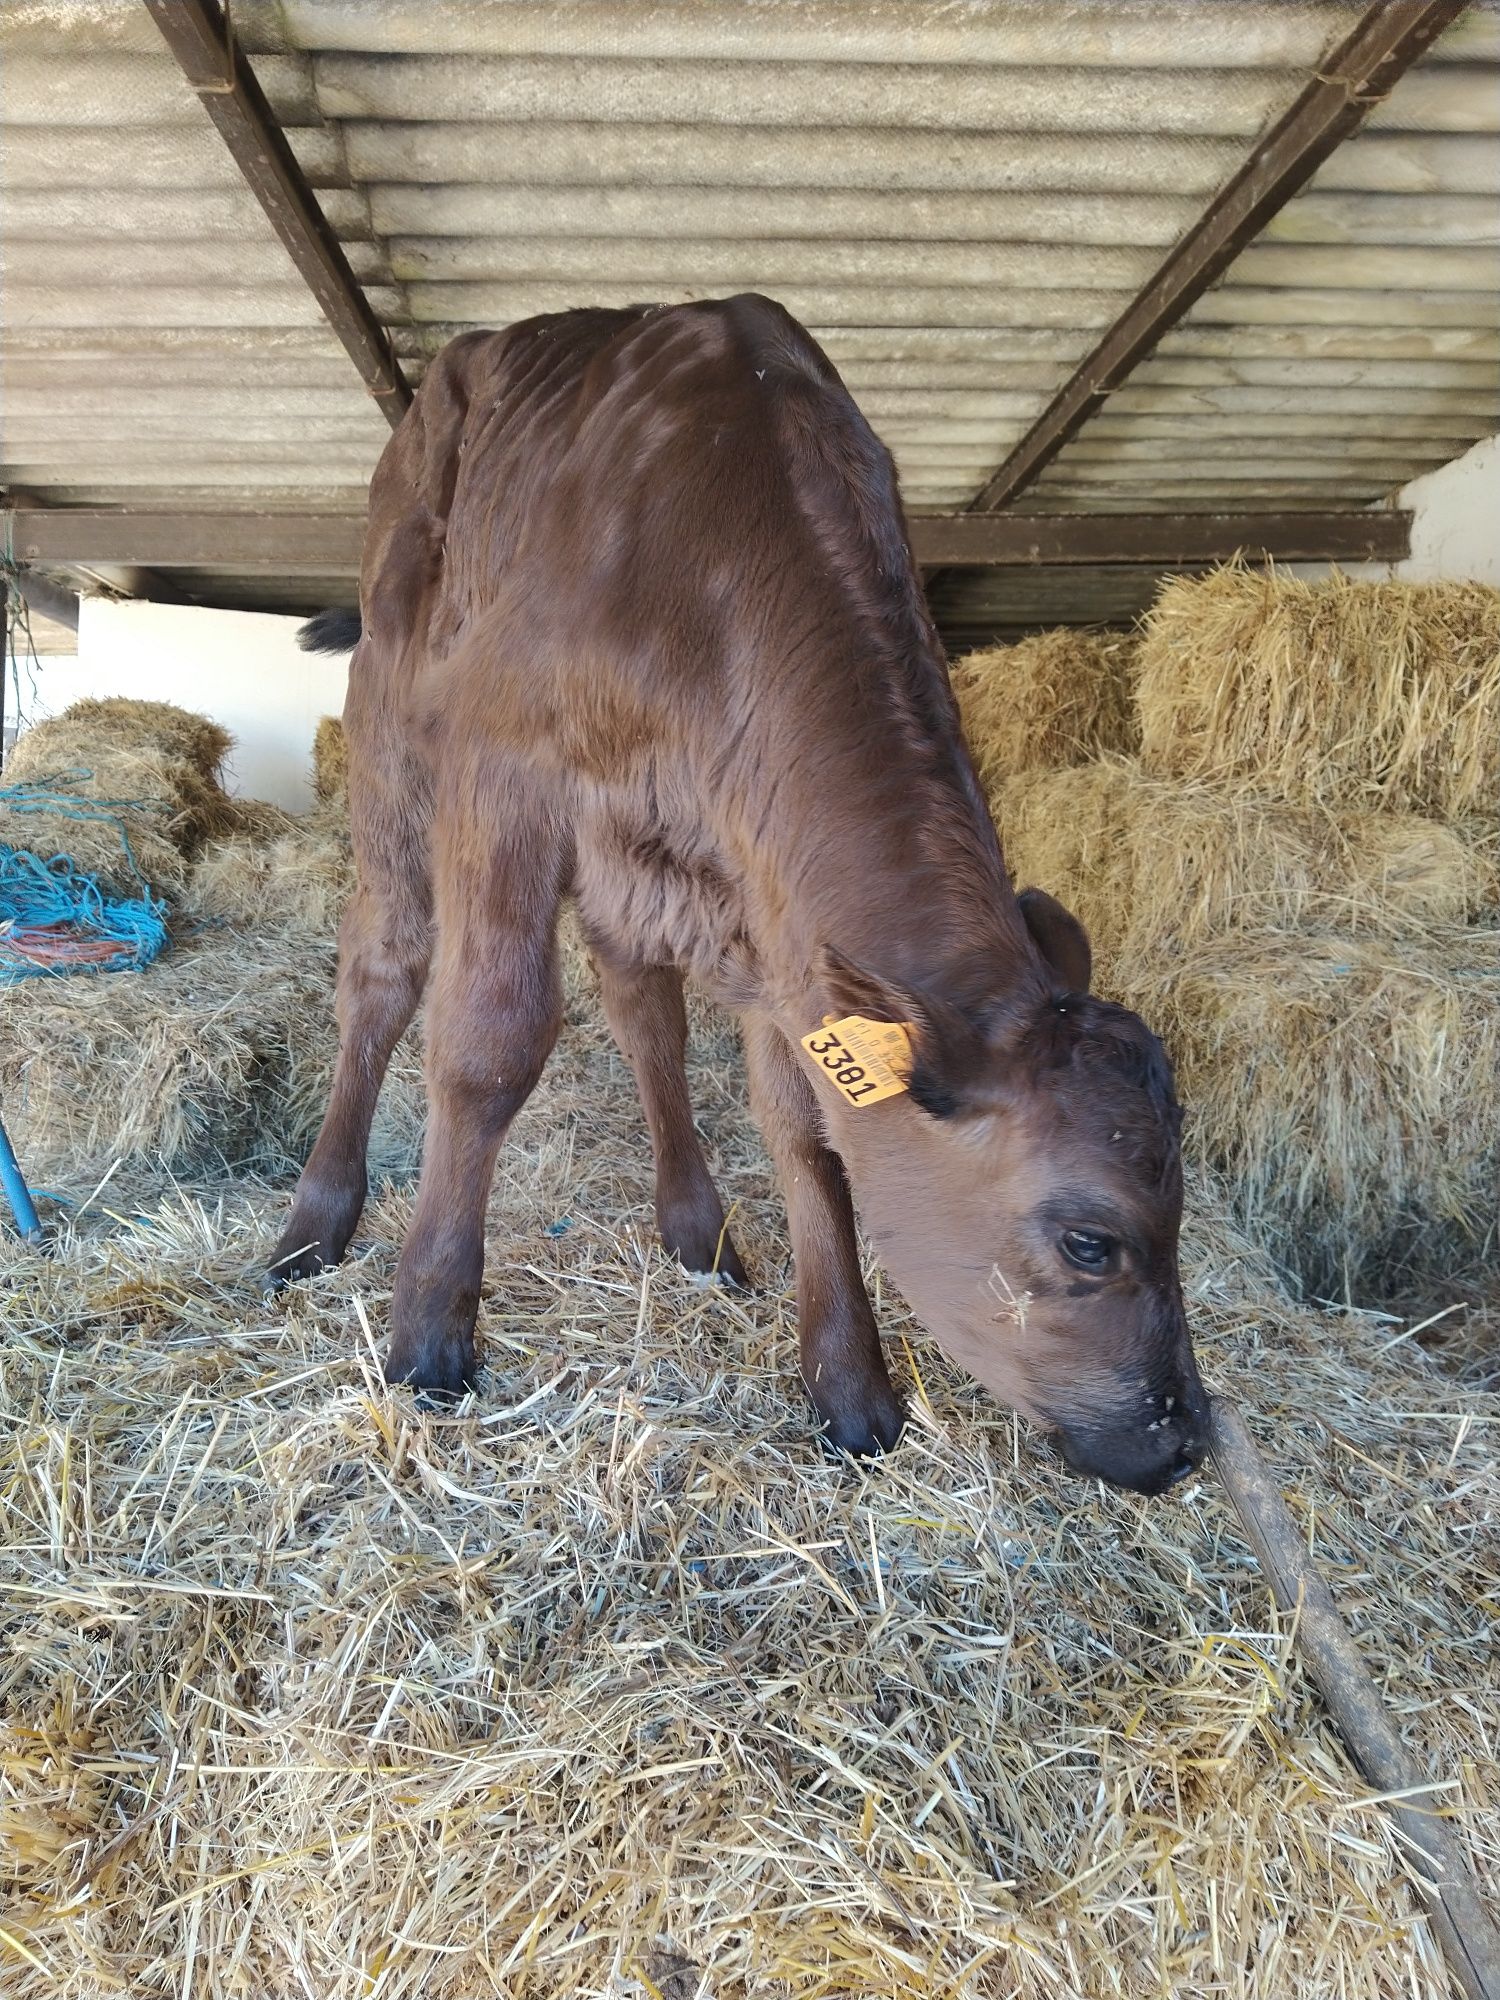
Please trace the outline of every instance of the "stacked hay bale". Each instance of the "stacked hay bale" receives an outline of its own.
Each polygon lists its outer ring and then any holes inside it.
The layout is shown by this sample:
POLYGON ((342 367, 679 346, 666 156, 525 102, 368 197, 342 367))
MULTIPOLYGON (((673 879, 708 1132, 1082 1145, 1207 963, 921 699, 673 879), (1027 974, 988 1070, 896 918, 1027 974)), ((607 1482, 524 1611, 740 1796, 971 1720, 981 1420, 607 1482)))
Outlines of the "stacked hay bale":
MULTIPOLYGON (((1202 578, 1169 581, 1145 620, 1133 656, 1131 704, 1140 747, 1111 723, 1090 762, 1040 753, 1000 762, 978 749, 1014 873, 1068 900, 1094 935, 1100 987, 1141 1009, 1173 1048, 1197 1154, 1229 1178, 1241 1217, 1303 1285, 1323 1296, 1383 1301, 1484 1260, 1492 1246, 1500 1089, 1500 818, 1500 593, 1477 586, 1309 582, 1234 565, 1202 578)), ((955 677, 971 737, 1001 701, 1008 663, 986 655, 987 709, 969 691, 977 663, 965 662, 955 677)), ((1023 672, 1012 728, 1025 730, 1030 682, 1023 672)))
POLYGON ((257 807, 267 818, 242 820, 203 849, 186 888, 184 905, 198 916, 238 923, 270 922, 325 941, 332 938, 355 879, 348 825, 347 760, 342 723, 327 716, 318 724, 313 747, 314 810, 304 815, 279 814, 275 808, 257 807))
POLYGON ((1133 696, 1134 639, 1118 633, 1062 628, 1030 636, 1016 643, 972 653, 955 666, 953 680, 981 777, 986 782, 1028 770, 1070 767, 1111 751, 1134 751, 1139 739, 1133 696))
MULTIPOLYGON (((218 774, 231 740, 217 725, 162 703, 87 701, 22 736, 6 766, 6 782, 77 798, 128 801, 122 813, 135 866, 171 912, 172 948, 144 971, 29 982, 0 990, 0 1090, 14 1138, 33 1178, 71 1185, 124 1163, 134 1170, 183 1174, 256 1171, 282 1177, 301 1160, 320 1120, 336 1043, 331 1004, 336 921, 352 884, 339 724, 327 721, 318 732, 314 813, 298 817, 262 802, 228 798, 218 774)), ((74 819, 65 805, 51 811, 0 811, 0 842, 44 854, 64 852, 104 882, 140 892, 114 820, 74 819)), ((399 1051, 371 1150, 376 1173, 409 1174, 419 1156, 423 1105, 417 1057, 399 1051)))
POLYGON ((20 849, 47 860, 66 855, 79 872, 95 877, 106 892, 139 896, 143 880, 168 900, 183 890, 192 858, 206 839, 230 825, 234 812, 219 775, 231 738, 214 723, 169 704, 121 699, 79 701, 62 716, 39 723, 18 739, 4 766, 8 798, 0 801, 0 847, 20 849))

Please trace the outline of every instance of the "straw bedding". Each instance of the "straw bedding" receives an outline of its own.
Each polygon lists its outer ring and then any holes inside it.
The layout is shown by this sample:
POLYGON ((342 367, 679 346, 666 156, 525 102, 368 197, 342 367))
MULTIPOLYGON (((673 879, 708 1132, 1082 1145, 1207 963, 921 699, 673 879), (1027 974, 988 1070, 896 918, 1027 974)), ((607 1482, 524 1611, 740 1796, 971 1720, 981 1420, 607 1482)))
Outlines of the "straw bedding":
POLYGON ((95 876, 110 894, 140 896, 143 878, 160 895, 173 900, 186 884, 190 860, 206 838, 230 824, 234 813, 218 775, 231 738, 214 723, 169 704, 121 699, 79 701, 62 716, 38 723, 19 738, 6 761, 5 784, 64 794, 78 809, 26 810, 0 799, 0 844, 39 854, 44 859, 67 854, 80 872, 95 876), (81 817, 98 801, 122 802, 116 817, 81 817), (122 823, 135 866, 121 844, 122 823))
MULTIPOLYGON (((649 1244, 649 1160, 628 1081, 572 964, 571 1028, 501 1162, 481 1323, 487 1374, 475 1404, 441 1419, 382 1387, 374 1368, 409 1198, 378 1200, 345 1267, 267 1307, 254 1281, 285 1197, 214 1185, 139 1213, 117 1185, 41 1260, 5 1247, 0 1354, 0 1961, 7 2000, 124 1994, 381 1996, 962 1996, 1339 1994, 1345 2000, 1451 1995, 1398 1844, 1338 1745, 1218 1490, 1205 1481, 1148 1504, 1085 1484, 940 1358, 886 1292, 878 1309, 916 1417, 896 1455, 864 1471, 823 1462, 798 1388, 784 1226, 738 1095, 731 1036, 698 1028, 693 1087, 717 1176, 764 1291, 736 1296, 696 1289, 649 1244)), ((1493 1398, 1454 1386, 1391 1323, 1290 1308, 1258 1258, 1199 1202, 1184 1251, 1189 1303, 1209 1378, 1245 1395, 1401 1724, 1491 1887, 1500 1889, 1500 1811, 1490 1627, 1499 1589, 1493 1398)))
MULTIPOLYGON (((504 1154, 491 1214, 481 1396, 453 1417, 422 1414, 374 1370, 410 1193, 379 1193, 345 1266, 267 1306, 257 1280, 286 1198, 223 1167, 238 1156, 286 1181, 318 1113, 332 1048, 328 917, 348 882, 337 822, 317 816, 264 842, 231 832, 200 857, 191 899, 219 914, 149 974, 30 988, 25 1040, 0 1027, 0 1090, 72 1217, 48 1259, 0 1244, 0 1980, 8 2000, 106 1995, 533 1996, 1151 1995, 1337 1993, 1349 2000, 1451 1995, 1398 1844, 1333 1736, 1220 1495, 1206 1482, 1148 1504, 1090 1487, 941 1359, 871 1274, 897 1373, 915 1402, 912 1431, 895 1456, 863 1471, 822 1461, 798 1385, 784 1223, 743 1105, 733 1030, 694 1009, 694 1103, 737 1236, 767 1289, 743 1296, 695 1289, 653 1246, 648 1145, 575 938, 565 956, 568 1028, 504 1154), (162 1157, 200 1177, 160 1201, 162 1157), (120 1076, 143 1123, 129 1146, 120 1076)), ((1184 1277, 1206 1375, 1245 1397, 1412 1743, 1493 1888, 1500 1884, 1492 1609, 1500 1599, 1494 1435, 1500 1399, 1445 1379, 1397 1321, 1295 1308, 1201 1182, 1191 1200, 1184 1277)), ((421 1110, 412 1054, 400 1053, 383 1114, 410 1164, 421 1110)), ((1384 1112, 1459 1119, 1458 1095, 1417 1096, 1382 1043, 1384 1112)), ((1290 1006, 1291 970, 1224 966, 1225 981, 1290 1006)), ((1241 1049, 1271 1031, 1237 1016, 1217 1074, 1228 1102, 1241 1049)))
POLYGON ((1134 640, 1118 633, 1062 628, 1030 636, 1014 644, 972 652, 957 663, 952 676, 965 731, 984 783, 1002 773, 1075 765, 1102 754, 1135 750, 1139 734, 1132 696, 1134 640))
POLYGON ((1144 762, 1166 776, 1228 780, 1295 801, 1405 808, 1446 818, 1495 813, 1500 795, 1500 592, 1478 584, 1357 583, 1337 573, 1326 582, 1305 582, 1276 571, 1234 563, 1203 578, 1168 580, 1142 624, 1135 689, 1144 762))

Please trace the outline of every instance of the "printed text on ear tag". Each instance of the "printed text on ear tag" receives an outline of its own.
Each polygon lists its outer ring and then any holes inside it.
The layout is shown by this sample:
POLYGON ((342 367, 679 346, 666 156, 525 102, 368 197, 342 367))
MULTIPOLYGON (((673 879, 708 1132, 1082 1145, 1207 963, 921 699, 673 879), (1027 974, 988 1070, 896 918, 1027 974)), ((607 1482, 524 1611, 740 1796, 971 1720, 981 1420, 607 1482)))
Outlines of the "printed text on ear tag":
POLYGON ((856 1015, 836 1020, 826 1016, 823 1027, 800 1039, 815 1065, 849 1103, 863 1107, 906 1091, 911 1065, 911 1030, 903 1024, 873 1021, 856 1015))

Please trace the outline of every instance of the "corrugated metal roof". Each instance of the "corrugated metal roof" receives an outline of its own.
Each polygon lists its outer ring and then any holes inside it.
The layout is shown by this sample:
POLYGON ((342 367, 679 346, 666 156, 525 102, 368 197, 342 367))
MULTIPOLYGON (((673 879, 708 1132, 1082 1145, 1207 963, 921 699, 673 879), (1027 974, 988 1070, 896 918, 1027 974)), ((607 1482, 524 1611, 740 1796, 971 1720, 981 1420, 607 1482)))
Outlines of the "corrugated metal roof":
POLYGON ((1281 506, 1373 503, 1415 475, 1452 458, 1500 426, 1500 78, 1496 16, 1477 11, 1459 22, 1425 65, 1418 65, 1240 257, 1224 281, 1197 304, 1032 487, 1026 504, 1047 509, 1132 510, 1146 503, 1232 509, 1272 495, 1281 506), (1335 341, 1289 349, 1273 363, 1250 359, 1269 291, 1289 327, 1336 329, 1335 341), (1194 376, 1192 341, 1206 328, 1221 329, 1233 356, 1215 377, 1194 376), (1391 133, 1413 134, 1425 171, 1420 192, 1407 187, 1417 155, 1386 163, 1391 133), (1399 358, 1389 353, 1389 334, 1406 332, 1399 358))
MULTIPOLYGON (((356 506, 389 430, 139 0, 12 0, 0 14, 0 163, 4 421, 0 479, 51 503, 155 504, 356 506)), ((362 194, 350 186, 336 129, 319 121, 307 58, 264 54, 256 67, 360 272, 376 281, 387 276, 362 194)))
MULTIPOLYGON (((571 304, 683 299, 750 287, 775 293, 821 337, 897 458, 912 507, 964 506, 1359 11, 1350 4, 1017 4, 1017 0, 651 0, 235 0, 233 23, 296 153, 413 375, 450 333, 571 304)), ((4 195, 3 480, 53 503, 356 506, 387 430, 147 14, 134 0, 11 0, 0 14, 0 188, 4 195)), ((1472 8, 1055 460, 1021 503, 1036 511, 1329 506, 1374 500, 1496 427, 1500 401, 1500 18, 1472 8)))

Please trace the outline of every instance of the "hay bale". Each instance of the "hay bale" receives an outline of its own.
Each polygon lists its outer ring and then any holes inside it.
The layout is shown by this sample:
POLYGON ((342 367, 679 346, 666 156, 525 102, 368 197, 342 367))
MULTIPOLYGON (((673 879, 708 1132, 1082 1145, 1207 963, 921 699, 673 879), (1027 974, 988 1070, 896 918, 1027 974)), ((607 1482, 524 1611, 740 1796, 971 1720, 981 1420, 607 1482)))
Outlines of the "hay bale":
POLYGON ((1444 823, 1401 812, 1384 811, 1338 816, 1334 824, 1344 831, 1351 871, 1351 900, 1357 921, 1378 928, 1383 917, 1436 926, 1479 919, 1494 921, 1500 916, 1500 825, 1493 819, 1470 818, 1444 823))
POLYGON ((1080 764, 1098 755, 1133 752, 1138 734, 1132 699, 1134 641, 1130 635, 1061 627, 1006 645, 972 652, 956 663, 952 677, 966 736, 983 781, 988 785, 1010 773, 1080 764))
POLYGON ((329 716, 321 718, 315 732, 313 751, 314 792, 320 807, 332 809, 347 816, 348 804, 348 763, 347 742, 342 720, 329 716))
MULTIPOLYGON (((25 1948, 4 1961, 7 2000, 114 1992, 506 1995, 931 1995, 1336 1994, 1348 2000, 1438 1994, 1442 1979, 1409 1856, 1339 1745, 1221 1492, 1206 1478, 1148 1505, 1075 1477, 926 1343, 887 1288, 879 1312, 915 1420, 898 1452, 858 1473, 823 1462, 799 1387, 783 1220, 726 1064, 695 1062, 693 1083, 725 1197, 768 1288, 740 1297, 700 1291, 648 1249, 651 1168, 628 1082, 594 1015, 570 1032, 502 1158, 479 1329, 487 1369, 476 1408, 433 1416, 373 1375, 408 1201, 375 1203, 351 1264, 267 1308, 255 1283, 285 1198, 208 1186, 143 1214, 120 1188, 45 1260, 0 1243, 0 1397, 25 1419, 0 1431, 0 1599, 6 1615, 0 1764, 0 1925, 25 1948)), ((1255 1278, 1237 1239, 1200 1211, 1186 1234, 1185 1287, 1208 1379, 1245 1400, 1373 1668, 1397 1674, 1403 1731, 1492 1890, 1496 1691, 1487 1606, 1500 1595, 1493 1441, 1500 1400, 1454 1385, 1385 1322, 1299 1310, 1255 1278)))
MULTIPOLYGON (((210 786, 218 785, 223 761, 232 745, 232 737, 223 727, 204 716, 169 703, 119 697, 83 699, 73 704, 56 722, 62 723, 77 741, 86 741, 95 754, 105 755, 112 746, 124 751, 147 745, 190 768, 210 786)), ((30 739, 50 724, 40 724, 26 735, 30 739)))
MULTIPOLYGON (((0 1088, 28 1159, 47 1168, 99 1170, 121 1160, 140 1170, 192 1173, 211 1167, 286 1173, 300 1164, 321 1117, 337 1042, 332 1009, 335 932, 354 878, 347 834, 334 805, 299 818, 258 800, 224 800, 219 831, 190 862, 173 848, 181 867, 177 897, 181 916, 200 920, 196 928, 180 932, 169 954, 145 973, 0 989, 0 1023, 12 1028, 0 1057, 0 1088)), ((416 1167, 425 1112, 416 1034, 394 1062, 371 1149, 375 1174, 409 1175, 416 1167)))
POLYGON ((269 802, 256 799, 231 796, 227 802, 220 837, 240 838, 266 844, 281 836, 295 832, 301 823, 299 816, 269 802))
POLYGON ((1035 769, 1005 778, 991 788, 990 797, 1010 874, 1017 887, 1044 887, 1072 909, 1088 930, 1096 959, 1102 964, 1114 960, 1129 932, 1134 893, 1133 855, 1128 833, 1135 772, 1127 763, 1100 761, 1057 770, 1035 769))
POLYGON ((1496 910, 1495 828, 1446 826, 1407 813, 1308 809, 1202 782, 1169 783, 1119 759, 1062 771, 1025 773, 1001 786, 996 801, 1008 860, 1018 883, 1044 886, 1073 908, 1092 935, 1099 988, 1138 1009, 1167 1042, 1177 1064, 1190 1156, 1225 1176, 1237 1216, 1297 1279, 1321 1295, 1385 1301, 1452 1268, 1474 1270, 1492 1251, 1494 1177, 1500 1162, 1500 1007, 1500 932, 1463 926, 1496 910))
POLYGON ((1221 1173, 1237 1215, 1313 1295, 1369 1304, 1478 1268, 1494 1255, 1500 1131, 1500 930, 1458 929, 1410 942, 1345 934, 1248 932, 1210 941, 1181 956, 1128 954, 1110 969, 1105 988, 1140 1010, 1165 1039, 1176 1063, 1189 1153, 1221 1173))
POLYGON ((296 1099, 297 1042, 307 1034, 306 1020, 325 1004, 330 975, 325 967, 290 960, 284 938, 223 932, 181 944, 147 970, 0 990, 0 1018, 5 1018, 0 1087, 27 1161, 41 1168, 108 1165, 118 1158, 181 1173, 211 1165, 239 1167, 269 1150, 284 1159, 305 1138, 308 1116, 296 1099))
POLYGON ((298 820, 286 815, 287 827, 266 840, 255 833, 239 833, 208 843, 193 867, 182 896, 182 908, 192 914, 247 924, 263 923, 308 930, 317 937, 332 938, 354 883, 354 867, 347 836, 325 813, 298 820))
MULTIPOLYGON (((264 925, 207 927, 177 941, 169 952, 144 971, 0 987, 0 1092, 13 1138, 33 1173, 89 1177, 122 1160, 138 1172, 183 1174, 253 1170, 280 1175, 299 1167, 322 1116, 337 1041, 332 1009, 333 946, 307 931, 264 925)), ((408 1174, 416 1168, 424 1110, 418 1057, 409 1051, 397 1057, 373 1157, 377 1173, 408 1174)))
POLYGON ((1486 822, 1447 826, 1413 814, 1295 807, 1245 791, 1197 781, 1172 782, 1149 775, 1136 760, 1114 759, 1057 771, 1032 771, 997 783, 991 798, 1016 883, 1044 886, 1071 906, 1089 929, 1101 967, 1128 951, 1140 957, 1195 947, 1216 935, 1334 925, 1356 936, 1418 937, 1429 929, 1494 914, 1500 874, 1496 829, 1486 822))
POLYGON ((1495 812, 1500 794, 1500 591, 1476 583, 1357 583, 1338 573, 1317 584, 1238 562, 1203 576, 1165 582, 1141 629, 1136 687, 1143 763, 1157 774, 1230 783, 1302 803, 1408 809, 1447 819, 1495 812))
POLYGON ((64 797, 68 804, 34 809, 0 798, 0 844, 49 858, 66 854, 79 871, 96 877, 110 894, 139 896, 142 878, 160 895, 175 899, 185 884, 188 861, 205 840, 229 822, 230 805, 219 779, 219 767, 232 739, 209 720, 164 703, 114 699, 80 701, 59 717, 40 722, 18 739, 5 765, 6 787, 26 786, 64 797), (108 817, 87 817, 105 803, 113 809, 108 817))

